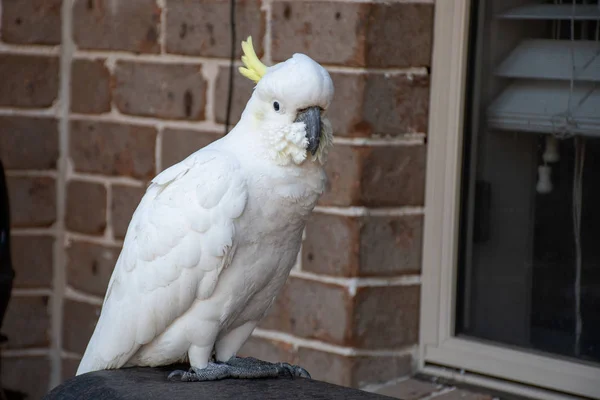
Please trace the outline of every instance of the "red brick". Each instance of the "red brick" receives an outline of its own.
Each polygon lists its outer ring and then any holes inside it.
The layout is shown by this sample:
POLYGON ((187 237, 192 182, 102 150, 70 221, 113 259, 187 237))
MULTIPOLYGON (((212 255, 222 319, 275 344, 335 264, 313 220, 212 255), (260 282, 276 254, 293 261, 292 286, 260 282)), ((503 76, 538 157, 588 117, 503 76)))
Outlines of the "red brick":
POLYGON ((371 147, 369 154, 364 160, 364 167, 361 179, 361 189, 362 204, 369 207, 384 206, 418 206, 424 204, 425 175, 426 165, 426 146, 409 146, 387 147, 371 147))
POLYGON ((51 362, 49 358, 45 356, 37 356, 7 357, 3 356, 2 361, 2 368, 1 372, 2 388, 6 390, 10 390, 22 393, 27 395, 27 399, 42 399, 47 392, 50 384, 51 362))
MULTIPOLYGON (((231 109, 230 120, 231 127, 238 122, 244 109, 252 94, 255 84, 251 81, 240 74, 236 69, 234 72, 232 105, 231 109)), ((226 121, 227 103, 228 99, 229 73, 229 67, 221 67, 218 74, 215 91, 215 100, 214 104, 216 121, 224 124, 226 121)))
POLYGON ((181 65, 127 62, 123 61, 116 64, 114 99, 117 109, 126 114, 173 119, 200 120, 205 120, 206 83, 202 75, 202 65, 185 64, 181 65))
POLYGON ((321 340, 342 345, 346 343, 351 324, 351 317, 350 313, 351 299, 347 291, 344 287, 291 277, 277 298, 271 310, 261 324, 262 328, 285 331, 301 337, 321 340))
POLYGON ((105 122, 81 121, 71 121, 70 154, 76 171, 118 176, 128 176, 141 179, 151 179, 155 174, 155 152, 156 132, 154 128, 105 122))
POLYGON ((352 377, 353 361, 351 357, 344 356, 312 349, 304 348, 300 348, 298 352, 298 364, 304 368, 310 373, 312 378, 318 380, 344 386, 352 386, 352 377))
POLYGON ((73 34, 74 40, 78 47, 84 49, 122 50, 140 53, 156 53, 160 51, 159 39, 161 9, 157 5, 156 0, 131 0, 123 1, 101 0, 76 0, 73 10, 73 34))
MULTIPOLYGON (((226 58, 230 58, 230 4, 228 0, 202 0, 198 1, 182 0, 168 0, 166 49, 170 53, 226 58)), ((265 31, 265 15, 259 0, 245 0, 236 2, 235 17, 236 28, 239 35, 236 44, 236 60, 241 57, 241 48, 239 42, 248 36, 252 36, 255 49, 258 55, 262 55, 262 44, 265 31)))
POLYGON ((95 234, 99 235, 103 234, 106 224, 106 220, 107 198, 106 189, 103 184, 78 181, 69 181, 67 188, 66 227, 70 230, 90 234, 95 234))
POLYGON ((306 229, 306 238, 303 245, 302 268, 307 271, 321 274, 339 276, 390 276, 418 272, 420 268, 422 237, 422 216, 374 217, 352 217, 314 213, 308 223, 306 229))
POLYGON ((190 130, 169 129, 165 129, 162 140, 162 170, 183 160, 193 153, 223 136, 219 133, 194 131, 190 130))
POLYGON ((363 348, 396 348, 416 344, 418 339, 420 290, 420 286, 390 286, 388 287, 364 287, 358 288, 354 300, 353 317, 353 342, 356 347, 363 348))
POLYGON ((298 364, 308 370, 312 378, 339 385, 355 387, 360 387, 368 384, 384 382, 410 374, 412 360, 410 355, 402 356, 345 356, 301 347, 298 351, 298 364))
POLYGON ((360 275, 395 275, 420 272, 421 261, 423 226, 422 216, 409 216, 391 217, 370 217, 361 219, 360 246, 360 275))
POLYGON ((67 283, 74 288, 83 292, 103 297, 106 291, 113 270, 120 252, 120 247, 105 246, 79 241, 72 241, 67 248, 67 283))
POLYGON ((405 376, 409 376, 412 372, 412 368, 413 360, 410 354, 396 356, 365 356, 355 357, 352 381, 354 387, 363 387, 369 384, 382 383, 405 376))
POLYGON ((58 144, 58 122, 52 118, 10 117, 0 117, 0 155, 5 169, 34 169, 38 170, 51 169, 55 169, 59 155, 58 144))
POLYGON ((36 348, 40 348, 49 346, 50 340, 50 315, 49 302, 50 298, 46 296, 40 297, 22 297, 13 295, 10 300, 3 325, 3 331, 8 337, 7 347, 13 349, 36 348))
POLYGON ((50 236, 23 236, 11 235, 11 252, 12 262, 15 273, 14 287, 19 288, 51 288, 53 277, 53 252, 54 238, 50 236))
POLYGON ((0 106, 11 106, 27 108, 39 108, 48 107, 52 105, 58 94, 59 80, 59 63, 57 57, 7 54, 2 54, 0 57, 0 76, 11 78, 3 81, 3 88, 0 92, 0 106))
POLYGON ((279 61, 287 59, 295 52, 301 52, 309 55, 320 63, 350 66, 381 67, 409 67, 428 66, 430 61, 433 26, 433 4, 410 4, 352 3, 317 1, 297 2, 274 2, 272 27, 273 37, 273 58, 279 61))
POLYGON ((425 133, 427 129, 429 93, 429 77, 417 75, 370 73, 331 73, 336 93, 328 113, 336 136, 399 136, 409 133, 425 133))
POLYGON ((395 136, 407 133, 425 133, 427 130, 429 98, 429 77, 416 75, 391 75, 379 74, 370 74, 367 80, 362 113, 366 130, 379 135, 395 136))
POLYGON ((132 216, 140 201, 145 192, 145 188, 140 188, 128 186, 113 185, 112 190, 112 204, 111 208, 112 218, 113 235, 117 238, 122 239, 124 238, 132 216))
POLYGON ((71 111, 78 113, 87 113, 96 114, 110 111, 111 107, 110 78, 110 73, 103 60, 75 60, 72 65, 71 80, 71 111))
POLYGON ((328 157, 327 162, 325 167, 328 179, 328 187, 324 194, 319 198, 319 205, 331 205, 340 206, 359 205, 362 203, 360 194, 361 188, 361 178, 363 170, 363 158, 368 157, 369 149, 362 147, 358 147, 336 144, 330 151, 328 157))
MULTIPOLYGON (((365 74, 351 73, 353 74, 337 73, 330 73, 334 85, 335 91, 334 99, 328 111, 328 116, 332 124, 335 136, 368 136, 372 134, 372 127, 364 121, 363 110, 364 96, 367 78, 365 74)), ((380 99, 380 101, 390 101, 390 99, 380 99)))
POLYGON ((326 167, 330 187, 320 199, 320 205, 348 206, 353 205, 375 207, 419 206, 424 204, 424 193, 426 158, 426 146, 357 146, 337 145, 332 148, 326 167))
POLYGON ((79 354, 83 354, 96 325, 100 312, 101 307, 85 303, 78 302, 71 300, 65 300, 64 304, 63 319, 63 327, 65 328, 63 334, 63 347, 65 350, 79 354))
POLYGON ((7 182, 9 197, 9 201, 11 212, 11 225, 14 227, 47 227, 53 224, 56 219, 56 194, 55 179, 47 177, 8 177, 7 182))
POLYGON ((62 359, 62 382, 63 382, 74 377, 78 368, 80 363, 80 359, 62 359))
POLYGON ((391 4, 377 3, 371 5, 366 42, 365 66, 382 68, 395 67, 417 67, 430 65, 433 34, 433 14, 434 8, 433 4, 392 3, 391 4))
POLYGON ((339 64, 349 66, 359 66, 364 65, 365 55, 365 36, 367 27, 369 8, 369 4, 333 2, 287 2, 273 2, 272 11, 272 56, 274 60, 281 61, 290 57, 295 53, 305 53, 320 63, 331 64, 339 64))
POLYGON ((358 287, 355 296, 350 296, 348 289, 342 286, 332 285, 316 281, 290 277, 265 319, 260 323, 262 328, 289 333, 302 338, 319 340, 337 345, 360 348, 377 349, 403 348, 415 344, 418 338, 420 287, 414 286, 358 287))
POLYGON ((355 276, 359 274, 360 264, 360 224, 357 218, 314 213, 306 226, 306 236, 302 249, 302 269, 311 272, 328 275, 345 276, 355 276))
POLYGON ((2 4, 2 19, 1 28, 2 40, 8 43, 31 44, 59 44, 61 40, 61 12, 62 0, 31 0, 27 1, 11 0, 4 0, 2 4))
POLYGON ((273 341, 256 337, 250 337, 238 353, 239 356, 244 357, 252 357, 271 362, 285 362, 293 364, 297 362, 295 352, 292 345, 283 342, 273 341))

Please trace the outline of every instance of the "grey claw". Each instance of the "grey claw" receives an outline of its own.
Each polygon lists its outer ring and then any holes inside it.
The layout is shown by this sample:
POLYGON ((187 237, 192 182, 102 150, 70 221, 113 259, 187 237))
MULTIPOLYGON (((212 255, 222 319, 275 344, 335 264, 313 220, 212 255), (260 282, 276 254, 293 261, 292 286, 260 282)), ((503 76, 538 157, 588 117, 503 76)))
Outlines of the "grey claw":
POLYGON ((288 363, 279 363, 279 366, 285 370, 287 372, 288 372, 291 377, 299 377, 303 378, 312 379, 310 374, 309 374, 307 370, 299 366, 290 364, 288 363))
POLYGON ((305 369, 299 366, 295 366, 298 376, 304 378, 308 379, 312 379, 312 378, 308 371, 305 369))
POLYGON ((183 381, 183 377, 187 372, 188 371, 178 370, 174 370, 169 374, 167 379, 170 381, 183 381))

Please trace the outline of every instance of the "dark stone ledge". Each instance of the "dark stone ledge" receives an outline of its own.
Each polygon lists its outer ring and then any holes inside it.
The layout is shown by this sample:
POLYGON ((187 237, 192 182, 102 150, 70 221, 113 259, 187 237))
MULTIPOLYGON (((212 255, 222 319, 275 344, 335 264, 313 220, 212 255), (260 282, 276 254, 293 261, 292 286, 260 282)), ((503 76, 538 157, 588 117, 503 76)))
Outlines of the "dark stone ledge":
POLYGON ((259 400, 281 399, 298 400, 307 399, 384 400, 388 397, 318 381, 300 378, 291 379, 287 378, 249 380, 228 379, 210 382, 171 382, 167 380, 167 375, 180 365, 158 368, 130 368, 115 370, 93 372, 69 379, 46 395, 43 400, 151 400, 176 399, 194 400, 198 399, 217 400, 241 399, 246 400, 259 400))

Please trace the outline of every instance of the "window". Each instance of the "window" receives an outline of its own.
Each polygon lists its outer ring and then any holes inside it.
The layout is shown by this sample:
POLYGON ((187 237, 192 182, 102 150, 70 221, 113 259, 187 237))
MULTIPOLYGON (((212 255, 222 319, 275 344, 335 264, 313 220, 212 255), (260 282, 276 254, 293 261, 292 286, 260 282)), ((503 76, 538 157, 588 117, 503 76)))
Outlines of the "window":
POLYGON ((505 1, 492 0, 479 3, 476 14, 475 50, 470 53, 474 67, 469 78, 472 115, 466 126, 464 175, 462 239, 459 273, 459 297, 456 333, 600 363, 600 207, 600 133, 600 9, 597 1, 553 1, 515 5, 505 1))
POLYGON ((600 199, 600 98, 600 7, 597 0, 485 0, 479 1, 453 0, 436 3, 436 15, 429 142, 422 307, 421 364, 422 370, 543 398, 572 394, 600 397, 600 199), (543 395, 533 386, 550 390, 543 395))

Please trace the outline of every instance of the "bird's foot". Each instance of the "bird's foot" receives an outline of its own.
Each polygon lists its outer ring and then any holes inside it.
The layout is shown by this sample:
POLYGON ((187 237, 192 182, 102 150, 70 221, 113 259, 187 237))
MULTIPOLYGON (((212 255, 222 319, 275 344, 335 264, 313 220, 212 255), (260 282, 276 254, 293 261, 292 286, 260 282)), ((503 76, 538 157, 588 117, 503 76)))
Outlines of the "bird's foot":
POLYGON ((250 379, 254 378, 283 376, 294 377, 311 378, 310 374, 303 368, 299 366, 286 363, 272 363, 254 358, 250 357, 243 358, 241 357, 233 357, 225 363, 235 369, 236 373, 240 375, 233 377, 250 379))
POLYGON ((168 375, 168 380, 173 381, 193 382, 196 381, 210 381, 222 379, 229 377, 231 373, 225 364, 209 362, 207 367, 201 369, 199 368, 191 367, 188 371, 182 370, 175 370, 168 375))
POLYGON ((179 380, 188 382, 193 381, 209 381, 229 378, 246 379, 272 378, 281 376, 311 378, 310 375, 304 368, 286 363, 272 363, 249 357, 248 358, 234 357, 225 363, 209 363, 207 367, 202 369, 191 367, 188 371, 178 370, 172 372, 167 379, 172 380, 179 380))

